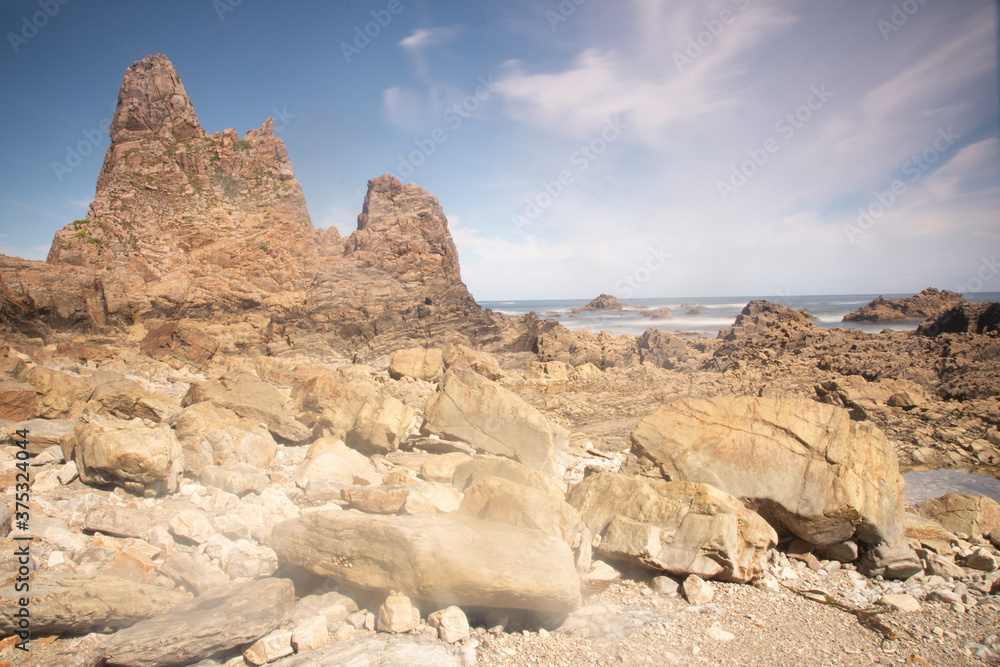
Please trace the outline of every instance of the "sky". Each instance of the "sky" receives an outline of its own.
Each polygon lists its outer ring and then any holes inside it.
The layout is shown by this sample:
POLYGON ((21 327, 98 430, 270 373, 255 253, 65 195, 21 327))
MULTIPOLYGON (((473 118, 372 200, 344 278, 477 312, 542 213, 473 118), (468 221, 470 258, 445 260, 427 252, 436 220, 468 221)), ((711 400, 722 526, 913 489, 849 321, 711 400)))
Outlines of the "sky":
POLYGON ((0 9, 0 253, 43 260, 56 230, 87 213, 108 142, 107 133, 122 77, 130 63, 155 52, 170 57, 207 133, 234 127, 241 135, 274 115, 276 134, 284 139, 315 226, 354 231, 369 179, 387 172, 438 197, 459 251, 463 279, 477 300, 585 298, 608 292, 625 299, 691 296, 913 293, 930 286, 967 292, 1000 290, 1000 143, 997 4, 988 0, 706 0, 504 0, 337 0, 186 0, 160 1, 5 0, 0 9))

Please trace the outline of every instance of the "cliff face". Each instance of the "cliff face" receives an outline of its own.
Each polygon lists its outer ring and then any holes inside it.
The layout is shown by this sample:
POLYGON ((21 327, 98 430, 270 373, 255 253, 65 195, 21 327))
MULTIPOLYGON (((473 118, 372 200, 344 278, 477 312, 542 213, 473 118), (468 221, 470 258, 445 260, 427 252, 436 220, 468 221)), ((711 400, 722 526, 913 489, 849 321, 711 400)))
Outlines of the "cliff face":
POLYGON ((124 76, 110 133, 111 141, 87 216, 56 232, 46 263, 0 257, 0 321, 13 330, 42 332, 47 328, 99 331, 132 324, 185 318, 218 322, 243 320, 250 312, 264 317, 268 324, 315 333, 328 332, 375 350, 378 337, 430 335, 446 326, 465 330, 469 335, 497 338, 500 319, 480 309, 461 281, 457 252, 438 201, 413 183, 405 185, 388 175, 371 180, 356 232, 342 240, 336 230, 317 230, 312 224, 283 140, 274 136, 272 118, 240 138, 233 129, 209 135, 202 129, 181 81, 168 58, 156 54, 131 65, 124 76))

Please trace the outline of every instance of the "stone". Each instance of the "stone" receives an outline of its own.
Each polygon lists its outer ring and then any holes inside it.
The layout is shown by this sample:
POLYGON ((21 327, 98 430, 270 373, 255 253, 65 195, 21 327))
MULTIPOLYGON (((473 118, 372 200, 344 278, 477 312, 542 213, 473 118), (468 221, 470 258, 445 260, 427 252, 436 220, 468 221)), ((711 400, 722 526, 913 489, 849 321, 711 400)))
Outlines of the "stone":
POLYGON ((675 596, 678 592, 680 588, 680 584, 674 579, 667 576, 660 575, 652 578, 650 586, 653 591, 662 595, 675 596))
POLYGON ((159 572, 195 594, 201 594, 227 582, 226 577, 222 572, 206 564, 197 561, 185 554, 179 553, 167 557, 159 569, 159 572))
POLYGON ((929 576, 950 577, 956 579, 960 579, 965 577, 965 572, 962 567, 955 564, 953 557, 930 552, 926 552, 922 559, 925 573, 929 576))
POLYGON ((207 403, 198 403, 182 410, 169 420, 183 449, 185 470, 198 475, 206 466, 244 463, 262 469, 268 467, 279 447, 268 430, 252 420, 238 416, 235 412, 207 403))
POLYGON ((354 600, 338 592, 333 591, 328 593, 305 596, 298 601, 292 611, 290 618, 294 623, 303 622, 317 615, 323 615, 328 621, 331 626, 346 620, 347 616, 358 611, 358 606, 354 600))
POLYGON ((462 495, 453 487, 434 484, 419 484, 413 486, 409 491, 402 509, 408 514, 438 513, 443 514, 453 514, 459 511, 462 495))
POLYGON ((387 454, 398 449, 400 441, 413 421, 414 412, 397 399, 390 396, 383 396, 377 406, 372 407, 369 402, 356 417, 353 427, 346 432, 345 442, 348 446, 366 455, 387 454))
POLYGON ((216 587, 154 618, 143 621, 117 633, 107 641, 107 664, 139 667, 168 664, 189 664, 227 650, 253 642, 272 631, 284 620, 294 603, 294 590, 290 580, 270 578, 243 583, 231 583, 216 587))
POLYGON ((471 667, 477 664, 476 650, 473 646, 450 645, 422 636, 382 634, 374 637, 366 637, 334 641, 318 649, 282 659, 273 664, 277 667, 320 667, 326 665, 343 665, 353 667, 471 667))
POLYGON ((263 665, 294 653, 292 642, 293 634, 291 630, 285 629, 276 629, 259 639, 243 652, 243 657, 250 663, 254 665, 263 665))
POLYGON ((525 379, 534 379, 563 382, 568 380, 573 369, 567 364, 561 361, 551 361, 545 362, 535 361, 531 361, 525 373, 525 379))
POLYGON ((57 475, 60 484, 67 485, 79 477, 77 465, 75 461, 69 461, 59 468, 57 475))
POLYGON ((998 558, 983 547, 978 547, 966 558, 965 567, 984 572, 995 572, 998 568, 998 558))
POLYGON ((921 606, 918 600, 912 596, 907 594, 890 594, 881 596, 880 601, 893 609, 908 613, 917 612, 921 611, 921 606))
POLYGON ((91 509, 87 512, 84 524, 84 530, 123 537, 143 538, 155 522, 152 519, 151 513, 147 510, 109 505, 103 505, 91 509))
POLYGON ((146 426, 138 418, 127 422, 112 420, 97 420, 75 427, 67 458, 76 461, 81 481, 90 484, 117 484, 136 492, 169 493, 176 491, 181 473, 181 447, 171 428, 165 424, 158 424, 151 428, 146 426))
POLYGON ((547 611, 569 611, 580 604, 579 581, 570 547, 564 542, 533 531, 482 521, 430 514, 386 516, 318 510, 275 526, 270 543, 282 561, 305 568, 316 574, 368 590, 400 591, 416 599, 468 605, 547 611))
POLYGON ((354 427, 358 416, 364 412, 372 412, 379 401, 379 396, 375 389, 367 383, 355 381, 344 383, 341 377, 324 374, 320 374, 302 382, 292 390, 291 397, 299 409, 298 419, 307 425, 312 424, 315 436, 343 439, 348 431, 354 427))
POLYGON ((444 361, 446 368, 468 369, 478 373, 489 380, 497 381, 507 376, 493 355, 481 350, 477 350, 462 344, 456 344, 448 349, 444 356, 444 361))
POLYGON ((45 419, 75 419, 81 415, 94 390, 94 382, 91 378, 81 377, 39 366, 35 366, 28 371, 24 379, 33 386, 36 395, 37 415, 45 419))
POLYGON ((489 476, 466 490, 461 502, 460 514, 479 519, 539 530, 572 544, 581 532, 584 524, 578 510, 561 499, 539 489, 522 485, 501 477, 489 476))
POLYGON ((467 617, 463 610, 459 607, 453 605, 444 609, 433 612, 427 616, 428 626, 437 629, 439 638, 445 643, 453 644, 470 636, 470 629, 467 617))
MULTIPOLYGON (((296 624, 292 632, 291 644, 297 654, 315 649, 325 644, 329 640, 328 617, 320 614, 296 624)), ((344 619, 347 615, 345 609, 344 619)))
POLYGON ((938 522, 932 519, 922 517, 907 510, 905 517, 905 537, 910 540, 915 540, 939 553, 951 552, 950 546, 954 539, 953 535, 938 522))
POLYGON ((894 546, 884 545, 871 550, 862 557, 858 564, 858 570, 869 577, 882 576, 886 579, 907 579, 912 576, 923 572, 923 567, 920 560, 911 548, 899 545, 894 546))
POLYGON ((201 544, 207 541, 216 531, 210 520, 200 510, 187 509, 181 511, 170 520, 169 525, 171 531, 175 536, 189 540, 196 544, 201 544))
POLYGON ((591 534, 603 536, 597 551, 612 558, 623 559, 651 570, 678 575, 696 574, 702 577, 738 582, 748 582, 763 573, 767 551, 778 542, 776 533, 760 516, 748 509, 736 498, 708 485, 685 482, 671 482, 617 473, 599 473, 587 477, 570 492, 567 502, 578 509, 591 534))
POLYGON ((202 402, 208 402, 216 406, 230 410, 241 417, 265 424, 273 436, 294 444, 302 444, 312 439, 312 431, 305 425, 284 413, 281 409, 287 399, 274 386, 256 379, 246 374, 237 374, 233 377, 225 376, 219 381, 192 383, 182 400, 181 405, 187 407, 202 402))
POLYGON ((732 641, 736 638, 734 634, 721 628, 718 623, 714 623, 706 630, 705 634, 708 639, 719 642, 727 642, 732 641))
POLYGON ((0 381, 0 418, 19 422, 32 419, 38 416, 38 407, 36 403, 36 394, 34 385, 26 383, 20 383, 0 381))
POLYGON ((416 629, 420 624, 420 612, 406 595, 391 593, 379 608, 376 624, 377 631, 397 634, 408 633, 416 629))
POLYGON ((862 542, 900 544, 903 539, 903 483, 895 451, 884 434, 869 423, 853 422, 845 409, 793 396, 756 397, 722 396, 711 398, 680 398, 641 420, 632 434, 631 460, 645 461, 667 479, 709 484, 752 503, 771 523, 815 545, 835 544, 854 537, 862 542))
POLYGON ((430 382, 438 382, 444 374, 444 366, 443 353, 440 349, 415 347, 395 351, 392 355, 389 368, 390 377, 397 380, 406 377, 423 380, 430 382))
POLYGON ((714 598, 714 591, 709 583, 705 581, 696 575, 690 575, 683 580, 682 588, 685 599, 692 605, 704 605, 710 603, 714 598))
POLYGON ((294 482, 303 489, 310 480, 319 479, 331 480, 344 485, 352 485, 356 476, 374 471, 367 457, 345 445, 342 441, 331 438, 320 438, 311 444, 307 450, 305 459, 296 469, 293 476, 294 482))
POLYGON ((616 297, 606 294, 602 294, 592 300, 580 310, 587 311, 619 311, 627 309, 628 305, 620 301, 616 297))
POLYGON ((73 433, 77 422, 73 419, 31 419, 16 424, 8 430, 8 434, 20 429, 28 431, 28 449, 29 453, 37 455, 52 446, 60 446, 63 437, 73 433))
POLYGON ((880 322, 907 320, 925 320, 935 316, 952 307, 965 302, 965 297, 958 293, 932 288, 927 288, 915 296, 902 298, 884 299, 881 295, 868 304, 843 317, 843 321, 880 322))
POLYGON ((473 459, 470 455, 460 452, 453 452, 451 453, 433 456, 422 464, 420 470, 421 477, 430 482, 434 482, 452 484, 457 466, 473 459))
POLYGON ((204 485, 220 489, 238 496, 254 493, 261 494, 270 484, 270 480, 264 471, 249 465, 233 463, 216 466, 207 466, 201 471, 200 480, 204 485))
POLYGON ((852 540, 821 546, 817 548, 817 552, 822 558, 843 563, 850 563, 855 561, 858 557, 859 553, 858 544, 852 540))
POLYGON ((456 466, 452 479, 453 486, 463 492, 488 477, 497 477, 509 480, 523 486, 539 489, 561 500, 565 498, 565 487, 560 485, 550 477, 515 461, 499 457, 482 457, 478 456, 456 466))
POLYGON ((394 485, 375 487, 359 486, 343 488, 341 493, 343 498, 350 506, 367 513, 384 514, 394 514, 400 512, 405 504, 412 489, 410 485, 394 485))
POLYGON ((919 515, 937 521, 947 530, 953 533, 965 533, 969 535, 986 535, 1000 531, 1000 503, 985 496, 953 493, 923 501, 913 508, 919 515))
POLYGON ((440 391, 428 400, 423 428, 424 433, 469 443, 478 450, 511 458, 530 468, 559 477, 568 465, 568 432, 560 426, 553 424, 514 393, 471 371, 451 369, 446 374, 440 391))
MULTIPOLYGON (((104 575, 81 575, 38 571, 31 578, 30 600, 31 632, 37 636, 66 633, 81 634, 92 632, 109 632, 128 627, 138 621, 159 615, 190 598, 187 593, 135 582, 127 579, 104 575)), ((18 600, 26 595, 12 584, 0 589, 0 634, 13 634, 18 629, 17 620, 13 615, 20 607, 18 600)))

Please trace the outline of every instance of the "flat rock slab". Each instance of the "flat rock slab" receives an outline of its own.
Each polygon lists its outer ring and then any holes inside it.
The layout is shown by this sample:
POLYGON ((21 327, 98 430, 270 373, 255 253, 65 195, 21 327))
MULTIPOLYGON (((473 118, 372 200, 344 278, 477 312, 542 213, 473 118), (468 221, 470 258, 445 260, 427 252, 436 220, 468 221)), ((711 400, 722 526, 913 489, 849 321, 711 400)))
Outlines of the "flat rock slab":
MULTIPOLYGON (((191 598, 186 592, 137 583, 131 580, 105 575, 94 576, 38 572, 32 577, 30 595, 31 630, 34 635, 70 633, 78 634, 118 630, 163 613, 191 598)), ((19 607, 18 602, 24 593, 15 591, 13 585, 0 589, 0 634, 11 634, 15 628, 13 614, 19 607)))
POLYGON ((137 624, 112 636, 107 646, 107 664, 134 667, 159 667, 191 664, 225 650, 254 642, 278 626, 288 615, 294 604, 294 591, 292 582, 286 579, 269 578, 250 582, 224 584, 177 606, 168 612, 137 624))
POLYGON ((416 599, 454 604, 558 612, 572 611, 580 605, 580 586, 571 549, 564 541, 533 530, 467 518, 429 514, 390 516, 367 515, 349 511, 318 511, 277 525, 272 534, 272 547, 283 561, 304 567, 314 573, 369 590, 402 592, 416 599))
POLYGON ((375 637, 333 642, 320 648, 270 663, 276 667, 327 667, 333 665, 344 667, 470 667, 477 664, 476 650, 471 647, 453 646, 431 639, 417 636, 385 637, 375 637))

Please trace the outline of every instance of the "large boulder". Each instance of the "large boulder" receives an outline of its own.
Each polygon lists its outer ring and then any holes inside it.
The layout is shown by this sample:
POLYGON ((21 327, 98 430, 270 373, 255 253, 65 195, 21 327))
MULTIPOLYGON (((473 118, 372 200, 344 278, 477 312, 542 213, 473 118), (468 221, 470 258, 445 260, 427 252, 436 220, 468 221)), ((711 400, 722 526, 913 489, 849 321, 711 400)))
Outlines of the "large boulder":
POLYGON ((523 486, 539 489, 561 500, 565 498, 565 485, 561 485, 548 476, 510 459, 498 457, 477 456, 457 464, 452 475, 452 484, 460 491, 465 491, 488 477, 499 477, 516 483, 523 486))
POLYGON ((549 535, 562 539, 571 545, 579 538, 583 524, 579 512, 565 501, 539 489, 525 486, 497 476, 485 478, 466 490, 458 513, 464 516, 542 531, 549 535))
POLYGON ((869 423, 851 421, 847 410, 796 397, 759 397, 720 396, 712 398, 682 398, 659 408, 656 412, 642 419, 631 435, 630 468, 654 469, 666 479, 708 483, 748 502, 779 529, 784 529, 814 545, 841 543, 853 536, 866 543, 903 543, 903 479, 899 473, 897 455, 885 435, 869 423))
POLYGON ((139 418, 129 421, 99 420, 76 426, 73 437, 67 439, 71 449, 65 457, 76 462, 81 481, 90 484, 117 484, 134 492, 171 493, 177 490, 181 472, 181 446, 171 428, 165 424, 158 424, 152 428, 145 426, 139 418))
POLYGON ((331 438, 321 438, 309 446, 304 461, 296 468, 293 477, 297 485, 304 489, 310 480, 326 480, 346 486, 353 485, 355 476, 374 471, 369 459, 355 450, 345 445, 342 441, 331 438))
POLYGON ((107 664, 134 667, 193 664, 220 652, 253 642, 277 627, 287 616, 294 605, 295 597, 292 582, 286 579, 268 578, 249 582, 225 584, 214 588, 155 617, 141 622, 117 633, 107 643, 107 664))
POLYGON ((949 531, 971 535, 1000 535, 1000 503, 986 496, 968 494, 952 493, 924 501, 915 506, 915 511, 921 516, 936 521, 949 531))
MULTIPOLYGON (((159 615, 190 598, 188 593, 139 583, 119 577, 100 575, 59 574, 51 572, 37 572, 30 581, 30 630, 37 635, 66 633, 81 634, 112 631, 128 627, 139 621, 159 615)), ((11 585, 0 589, 0 634, 14 634, 19 628, 14 614, 21 606, 18 601, 27 594, 11 585)))
POLYGON ((271 546, 284 562, 306 568, 318 575, 369 590, 396 591, 421 600, 451 604, 559 612, 571 611, 580 605, 580 586, 571 550, 564 541, 536 531, 472 519, 430 514, 389 516, 364 515, 353 511, 319 510, 277 525, 272 533, 271 546))
POLYGON ((395 379, 406 377, 433 382, 439 381, 444 373, 443 351, 436 348, 427 348, 415 347, 395 351, 391 358, 389 369, 390 376, 395 379))
POLYGON ((355 419, 354 425, 346 434, 345 441, 348 446, 367 455, 380 454, 387 454, 398 449, 399 443, 414 419, 414 411, 395 398, 390 396, 381 396, 377 404, 366 403, 355 419))
POLYGON ((450 348, 444 356, 444 362, 447 368, 468 369, 478 373, 491 380, 500 380, 506 375, 493 355, 461 344, 456 344, 450 348))
POLYGON ((609 558, 631 562, 653 570, 679 575, 695 574, 702 577, 739 582, 750 581, 762 572, 768 549, 777 544, 777 535, 768 523, 736 498, 709 485, 686 482, 672 482, 618 473, 599 473, 586 478, 569 493, 568 502, 579 510, 590 531, 602 537, 597 551, 609 558))
POLYGON ((88 404, 94 407, 99 414, 127 420, 136 417, 157 422, 164 421, 181 408, 179 402, 175 397, 160 393, 152 393, 145 390, 142 385, 119 374, 107 371, 98 371, 93 377, 95 387, 88 404))
POLYGON ((26 383, 0 382, 0 419, 15 421, 31 420, 38 415, 38 407, 36 403, 36 395, 34 386, 26 383))
POLYGON ((76 376, 37 365, 25 374, 25 381, 33 385, 36 393, 38 416, 48 419, 76 418, 81 415, 94 390, 95 384, 92 378, 76 376))
POLYGON ((278 446, 268 430, 252 420, 238 416, 235 412, 206 402, 189 406, 173 416, 169 422, 175 430, 183 451, 184 470, 198 475, 206 466, 244 463, 259 468, 266 468, 277 452, 278 446))
POLYGON ((448 439, 464 441, 481 451, 511 458, 529 467, 559 477, 565 469, 568 461, 567 451, 569 435, 565 428, 550 422, 539 412, 527 404, 519 396, 474 372, 454 368, 447 372, 440 391, 428 400, 423 432, 448 439))
POLYGON ((296 444, 307 442, 312 439, 312 432, 307 426, 283 412, 282 408, 287 399, 277 388, 246 373, 234 373, 223 377, 217 381, 193 383, 182 400, 182 406, 187 407, 202 402, 206 402, 230 410, 238 415, 266 425, 268 429, 275 437, 296 444))

